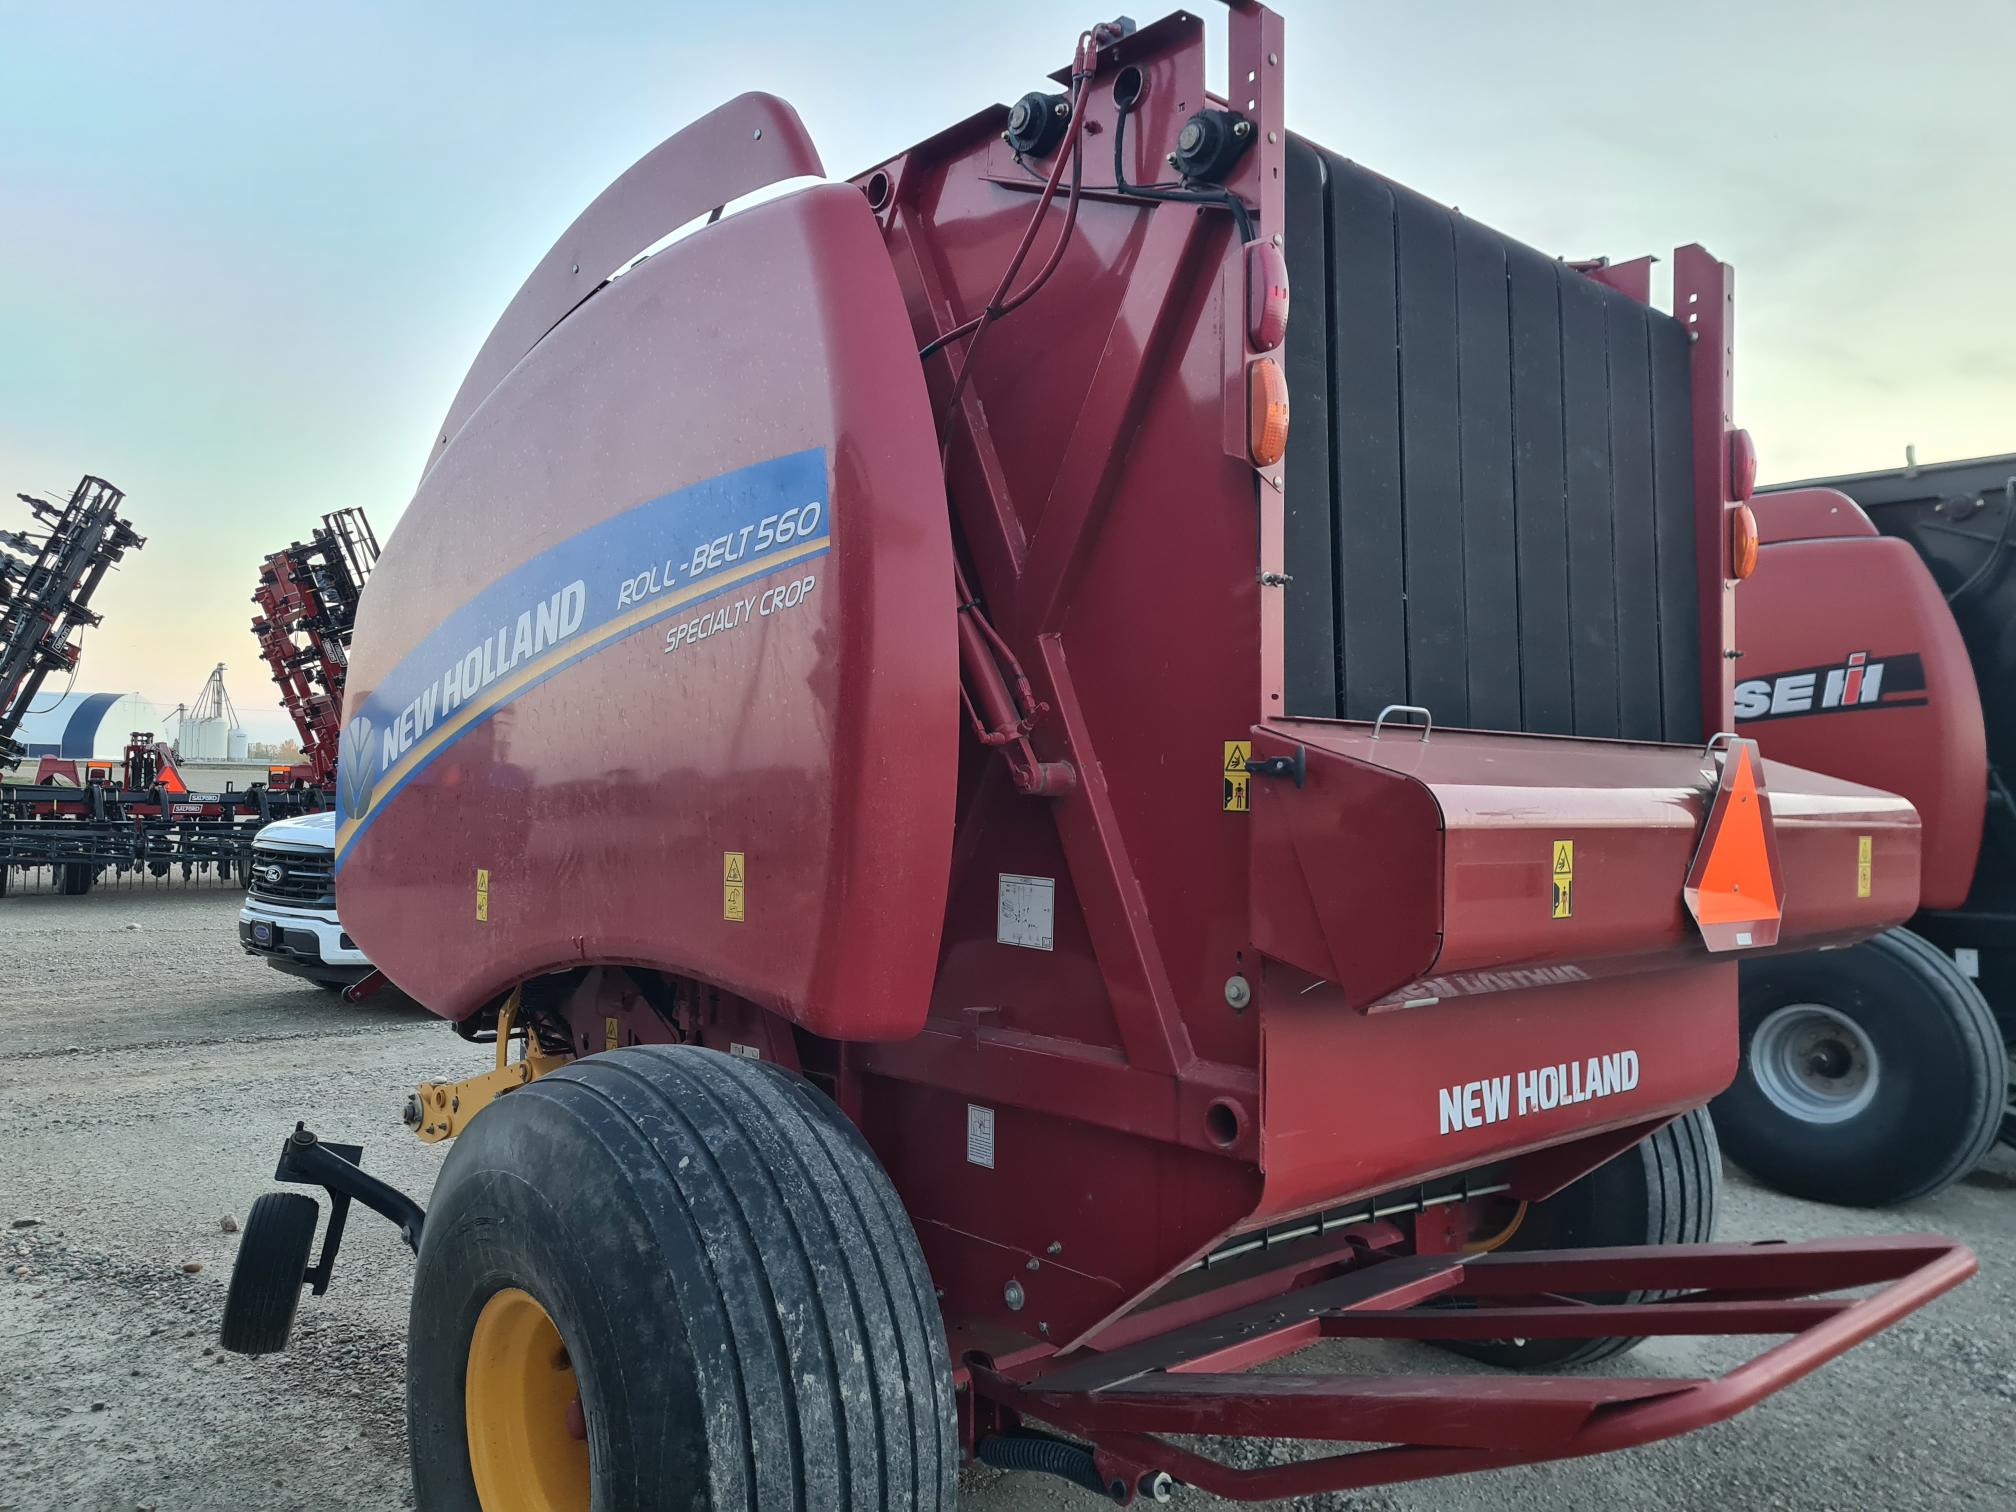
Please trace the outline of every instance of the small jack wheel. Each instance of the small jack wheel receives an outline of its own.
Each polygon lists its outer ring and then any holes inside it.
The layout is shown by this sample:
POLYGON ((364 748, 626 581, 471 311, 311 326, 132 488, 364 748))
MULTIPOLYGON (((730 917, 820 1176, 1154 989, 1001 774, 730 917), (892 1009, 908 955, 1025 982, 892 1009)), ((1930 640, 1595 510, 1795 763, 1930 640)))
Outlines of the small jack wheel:
POLYGON ((286 1347, 305 1281, 320 1206, 313 1197, 297 1192, 270 1192, 256 1199, 244 1226, 224 1308, 220 1344, 230 1352, 253 1355, 277 1353, 286 1347))

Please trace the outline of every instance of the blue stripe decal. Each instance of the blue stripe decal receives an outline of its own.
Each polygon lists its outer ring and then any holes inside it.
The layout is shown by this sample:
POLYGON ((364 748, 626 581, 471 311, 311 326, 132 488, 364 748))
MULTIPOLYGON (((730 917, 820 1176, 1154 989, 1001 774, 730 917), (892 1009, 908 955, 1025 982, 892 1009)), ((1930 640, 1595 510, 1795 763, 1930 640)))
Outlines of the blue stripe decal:
POLYGON ((796 608, 815 585, 808 565, 830 550, 832 523, 824 450, 815 448, 742 468, 660 496, 562 541, 489 585, 453 612, 393 669, 348 720, 340 743, 336 812, 337 865, 401 790, 466 734, 512 701, 583 658, 675 616, 684 616, 665 633, 670 655, 762 617, 796 608), (764 590, 757 583, 787 567, 807 567, 789 583, 764 590))

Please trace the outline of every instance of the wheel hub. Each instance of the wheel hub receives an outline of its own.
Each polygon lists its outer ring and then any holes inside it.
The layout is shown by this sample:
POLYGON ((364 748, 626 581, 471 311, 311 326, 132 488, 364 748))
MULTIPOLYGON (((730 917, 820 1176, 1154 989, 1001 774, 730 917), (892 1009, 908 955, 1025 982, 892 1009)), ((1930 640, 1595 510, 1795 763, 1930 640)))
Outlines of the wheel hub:
POLYGON ((523 1289, 507 1288, 494 1294, 483 1307, 471 1336, 465 1380, 466 1421, 470 1466, 482 1512, 586 1512, 590 1504, 589 1448, 572 1360, 556 1326, 539 1302, 523 1289))
POLYGON ((1834 1008, 1822 1004, 1800 1003, 1783 1006, 1767 1016, 1752 1035, 1750 1055, 1751 1072, 1761 1092, 1777 1109, 1805 1123, 1841 1123, 1861 1113, 1874 1099, 1880 1080, 1881 1062, 1874 1045, 1856 1022, 1834 1008))

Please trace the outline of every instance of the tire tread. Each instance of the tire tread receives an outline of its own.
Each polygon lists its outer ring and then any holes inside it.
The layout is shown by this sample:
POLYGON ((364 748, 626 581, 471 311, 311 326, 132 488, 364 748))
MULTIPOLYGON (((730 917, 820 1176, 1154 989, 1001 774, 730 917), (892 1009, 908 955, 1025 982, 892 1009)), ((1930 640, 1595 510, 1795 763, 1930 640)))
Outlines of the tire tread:
MULTIPOLYGON (((636 1046, 587 1057, 520 1089, 458 1140, 436 1192, 434 1213, 463 1213, 499 1180, 523 1190, 557 1192, 572 1175, 585 1194, 563 1207, 562 1235, 606 1219, 637 1234, 618 1251, 559 1240, 567 1275, 599 1274, 649 1256, 661 1281, 636 1327, 667 1317, 666 1345, 681 1360, 679 1433, 647 1445, 650 1417, 624 1369, 630 1326, 601 1302, 574 1314, 618 1374, 609 1380, 634 1443, 595 1505, 654 1504, 668 1455, 691 1467, 691 1506, 754 1512, 950 1512, 955 1505, 956 1444, 950 1367, 935 1297, 915 1234, 880 1163, 844 1114, 810 1083, 775 1065, 692 1046, 636 1046)), ((423 1242, 410 1378, 429 1382, 408 1394, 417 1483, 433 1488, 420 1505, 471 1506, 462 1462, 455 1338, 433 1328, 423 1360, 419 1323, 459 1304, 437 1292, 432 1246, 423 1242)), ((444 1228, 442 1266, 455 1242, 444 1228)))
MULTIPOLYGON (((1663 1245, 1706 1243, 1712 1238, 1719 1208, 1720 1172, 1719 1150, 1708 1110, 1702 1106, 1679 1116, 1618 1158, 1642 1160, 1646 1174, 1648 1207, 1645 1237, 1634 1242, 1663 1245)), ((1577 1348, 1547 1362, 1549 1368, 1583 1366, 1625 1354, 1643 1341, 1641 1336, 1622 1336, 1587 1340, 1577 1348)), ((1631 1301, 1652 1300, 1665 1293, 1631 1293, 1631 1301)))
POLYGON ((229 1352, 253 1355, 276 1353, 285 1348, 296 1315, 320 1211, 316 1198, 298 1191, 274 1191, 257 1197, 246 1217, 227 1292, 219 1338, 220 1346, 229 1352))

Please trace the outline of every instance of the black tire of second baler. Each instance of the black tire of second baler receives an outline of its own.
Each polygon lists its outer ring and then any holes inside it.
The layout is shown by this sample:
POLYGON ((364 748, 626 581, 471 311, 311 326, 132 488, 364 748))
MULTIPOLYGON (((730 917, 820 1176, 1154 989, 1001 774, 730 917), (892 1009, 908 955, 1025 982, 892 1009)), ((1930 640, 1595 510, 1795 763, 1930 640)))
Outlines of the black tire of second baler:
POLYGON ((1744 963, 1741 970, 1743 1053, 1735 1081, 1713 1104, 1733 1162, 1764 1183, 1795 1197, 1846 1206, 1887 1207, 1936 1193, 1973 1170, 1999 1136, 2009 1088, 2008 1053, 1992 1008, 1949 956, 1911 930, 1896 928, 1843 950, 1768 957, 1744 963), (1761 1021, 1779 1006, 1808 1001, 1828 1006, 1852 1019, 1875 1047, 1884 1066, 1875 1101, 1847 1121, 1807 1125, 1768 1100, 1751 1068, 1752 1038, 1761 1021))
POLYGON ((465 1421, 467 1351, 477 1316, 495 1291, 513 1286, 531 1293, 558 1327, 581 1383, 596 1506, 794 1512, 954 1512, 957 1439, 951 1376, 935 1295, 914 1232, 879 1162, 837 1108, 810 1084, 771 1065, 692 1046, 646 1046, 599 1053, 541 1078, 487 1107, 456 1140, 434 1191, 416 1270, 408 1339, 408 1423, 417 1506, 424 1512, 477 1512, 465 1421))
POLYGON ((256 1199, 244 1223, 226 1298, 219 1341, 226 1351, 251 1355, 277 1353, 284 1349, 298 1308, 318 1218, 319 1205, 313 1197, 301 1192, 269 1192, 256 1199))

